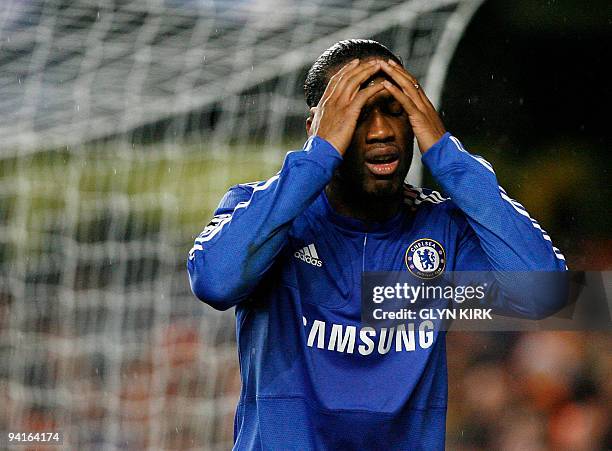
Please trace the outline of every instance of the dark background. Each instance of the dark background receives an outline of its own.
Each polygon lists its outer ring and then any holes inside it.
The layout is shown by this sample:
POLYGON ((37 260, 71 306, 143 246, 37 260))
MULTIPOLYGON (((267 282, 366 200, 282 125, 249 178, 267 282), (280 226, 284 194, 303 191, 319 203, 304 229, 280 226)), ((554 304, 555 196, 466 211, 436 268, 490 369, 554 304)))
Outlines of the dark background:
POLYGON ((609 72, 605 63, 610 60, 611 4, 607 1, 521 1, 487 1, 480 8, 469 25, 452 60, 443 92, 440 109, 447 129, 460 138, 468 150, 481 155, 493 163, 500 182, 512 197, 520 201, 549 233, 557 245, 565 254, 572 269, 606 269, 612 262, 612 247, 610 237, 612 218, 609 211, 610 181, 610 155, 609 72))

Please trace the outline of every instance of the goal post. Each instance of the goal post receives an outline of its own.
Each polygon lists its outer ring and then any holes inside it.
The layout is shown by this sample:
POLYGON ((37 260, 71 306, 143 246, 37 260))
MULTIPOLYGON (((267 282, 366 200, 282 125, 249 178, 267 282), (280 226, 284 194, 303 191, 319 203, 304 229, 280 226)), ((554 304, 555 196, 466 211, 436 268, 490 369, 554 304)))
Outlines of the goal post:
MULTIPOLYGON (((302 146, 307 108, 301 91, 305 73, 316 57, 337 40, 360 37, 379 40, 401 56, 437 106, 450 59, 464 29, 482 0, 408 0, 298 2, 294 0, 128 0, 109 2, 93 0, 12 0, 0 7, 0 359, 1 430, 61 430, 69 448, 230 449, 233 417, 240 387, 232 312, 217 313, 199 303, 190 292, 185 267, 187 252, 227 188, 236 183, 265 179, 278 170, 285 151, 302 146)), ((415 159, 410 181, 420 181, 420 160, 415 159)))

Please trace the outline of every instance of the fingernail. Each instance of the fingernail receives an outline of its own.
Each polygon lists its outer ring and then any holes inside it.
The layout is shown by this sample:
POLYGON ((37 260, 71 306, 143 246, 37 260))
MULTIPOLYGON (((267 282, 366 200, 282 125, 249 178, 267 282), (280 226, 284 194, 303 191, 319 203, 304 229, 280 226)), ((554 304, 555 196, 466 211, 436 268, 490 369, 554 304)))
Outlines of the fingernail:
POLYGON ((393 66, 398 66, 398 65, 394 60, 390 59, 389 58, 388 63, 393 66))
POLYGON ((359 63, 359 59, 358 58, 353 60, 348 64, 354 65, 358 63, 359 63))

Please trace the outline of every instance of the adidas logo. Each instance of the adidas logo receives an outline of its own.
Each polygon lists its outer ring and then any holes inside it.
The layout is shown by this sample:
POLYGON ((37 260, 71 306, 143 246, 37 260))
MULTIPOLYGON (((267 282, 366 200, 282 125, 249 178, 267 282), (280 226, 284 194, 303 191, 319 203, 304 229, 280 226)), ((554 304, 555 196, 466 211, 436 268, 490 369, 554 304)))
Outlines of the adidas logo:
POLYGON ((306 246, 301 249, 295 251, 293 256, 307 263, 317 267, 322 267, 322 262, 319 258, 316 250, 314 244, 309 244, 311 245, 306 246))

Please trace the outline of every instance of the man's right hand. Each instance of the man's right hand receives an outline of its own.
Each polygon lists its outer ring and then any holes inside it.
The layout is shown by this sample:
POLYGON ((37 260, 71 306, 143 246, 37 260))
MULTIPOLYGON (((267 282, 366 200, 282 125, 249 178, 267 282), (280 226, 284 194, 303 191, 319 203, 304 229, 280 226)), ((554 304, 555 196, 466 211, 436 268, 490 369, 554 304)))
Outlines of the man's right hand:
POLYGON ((362 108, 368 99, 385 88, 380 82, 361 89, 361 84, 381 69, 380 60, 371 60, 363 63, 356 59, 347 64, 331 77, 324 93, 317 106, 310 109, 313 116, 309 135, 316 135, 326 140, 334 146, 342 156, 345 153, 351 142, 362 108))

